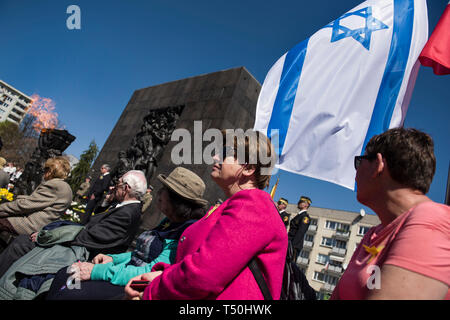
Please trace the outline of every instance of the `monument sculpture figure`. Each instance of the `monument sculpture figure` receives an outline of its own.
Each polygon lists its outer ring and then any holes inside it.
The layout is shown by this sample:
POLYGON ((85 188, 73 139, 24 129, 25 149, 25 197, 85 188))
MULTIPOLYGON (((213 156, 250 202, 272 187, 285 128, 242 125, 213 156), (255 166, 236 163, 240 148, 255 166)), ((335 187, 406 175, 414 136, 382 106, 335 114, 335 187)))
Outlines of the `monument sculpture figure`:
POLYGON ((63 151, 77 138, 70 134, 67 130, 53 129, 43 129, 40 134, 38 145, 34 151, 30 159, 26 164, 23 173, 15 184, 14 191, 16 195, 30 195, 42 181, 43 171, 43 165, 47 159, 58 156, 61 156, 63 151))
POLYGON ((119 160, 113 169, 111 175, 113 181, 117 180, 123 173, 129 170, 142 170, 145 174, 148 182, 154 174, 164 151, 165 147, 170 140, 171 135, 176 127, 176 123, 183 109, 182 105, 175 107, 168 107, 154 110, 150 110, 148 114, 144 117, 140 131, 133 137, 130 147, 125 151, 120 151, 118 156, 119 160))

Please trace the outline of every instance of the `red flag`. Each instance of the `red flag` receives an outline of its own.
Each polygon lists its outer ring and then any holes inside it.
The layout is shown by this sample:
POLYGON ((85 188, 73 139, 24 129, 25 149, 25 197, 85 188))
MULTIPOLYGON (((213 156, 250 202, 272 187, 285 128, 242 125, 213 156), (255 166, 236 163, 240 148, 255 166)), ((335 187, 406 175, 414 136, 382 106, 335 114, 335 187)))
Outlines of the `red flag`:
POLYGON ((450 74, 450 2, 449 2, 443 14, 437 24, 432 34, 421 53, 419 57, 420 62, 423 66, 432 67, 435 74, 439 75, 450 74))

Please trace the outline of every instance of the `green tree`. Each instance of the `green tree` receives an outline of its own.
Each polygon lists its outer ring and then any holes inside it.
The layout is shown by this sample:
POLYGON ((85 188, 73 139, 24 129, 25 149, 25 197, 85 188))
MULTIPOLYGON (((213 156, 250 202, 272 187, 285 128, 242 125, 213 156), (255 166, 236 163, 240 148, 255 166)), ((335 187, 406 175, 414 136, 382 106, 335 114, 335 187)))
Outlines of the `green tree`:
POLYGON ((0 136, 3 143, 3 147, 1 151, 0 156, 4 157, 8 162, 13 162, 19 167, 23 168, 33 152, 37 146, 38 142, 38 135, 27 134, 23 129, 23 126, 20 127, 16 124, 12 122, 8 121, 0 122, 0 136))
POLYGON ((78 189, 81 184, 85 179, 88 175, 91 166, 98 152, 98 147, 93 139, 90 144, 87 150, 86 150, 81 154, 80 159, 76 166, 72 170, 67 182, 69 183, 74 194, 78 189))

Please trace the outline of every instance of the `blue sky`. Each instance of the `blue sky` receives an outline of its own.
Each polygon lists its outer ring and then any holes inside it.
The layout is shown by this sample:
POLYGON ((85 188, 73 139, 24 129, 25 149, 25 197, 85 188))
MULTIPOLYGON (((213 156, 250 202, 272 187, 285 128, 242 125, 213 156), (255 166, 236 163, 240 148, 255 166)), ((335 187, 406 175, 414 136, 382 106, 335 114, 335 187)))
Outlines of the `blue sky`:
MULTIPOLYGON (((245 1, 230 0, 226 1, 146 1, 142 0, 124 1, 68 1, 0 0, 0 29, 2 33, 2 49, 0 63, 0 78, 29 95, 36 93, 54 100, 59 118, 67 130, 78 138, 68 149, 67 153, 79 156, 93 138, 101 148, 130 98, 134 90, 175 80, 236 67, 245 66, 261 84, 272 64, 289 49, 358 4, 363 0, 343 0, 289 1, 285 0, 245 1), (67 6, 77 4, 81 10, 81 30, 70 30, 66 28, 67 6)), ((418 128, 430 134, 434 140, 437 159, 437 171, 428 196, 436 201, 444 202, 450 155, 449 145, 450 129, 448 122, 450 118, 450 76, 435 76, 430 68, 421 68, 404 126, 418 128)), ((314 206, 356 211, 364 207, 357 202, 353 191, 322 181, 281 171, 279 175, 280 181, 276 197, 282 196, 295 203, 301 195, 311 196, 314 206)), ((447 4, 448 0, 428 0, 429 27, 431 32, 447 4)))

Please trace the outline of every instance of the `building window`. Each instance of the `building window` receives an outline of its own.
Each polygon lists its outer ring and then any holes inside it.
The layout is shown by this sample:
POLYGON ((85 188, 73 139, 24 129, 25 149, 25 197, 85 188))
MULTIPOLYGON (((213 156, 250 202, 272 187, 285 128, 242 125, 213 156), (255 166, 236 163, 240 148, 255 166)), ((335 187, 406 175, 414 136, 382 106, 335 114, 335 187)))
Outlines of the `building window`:
POLYGON ((335 245, 335 247, 343 249, 346 249, 347 245, 347 242, 345 241, 340 240, 336 240, 335 245))
POLYGON ((320 282, 327 283, 331 285, 336 285, 338 282, 338 278, 324 273, 315 271, 313 277, 313 279, 320 282))
POLYGON ((309 255, 310 253, 309 251, 301 250, 300 254, 298 255, 303 258, 309 259, 309 255))
POLYGON ((329 247, 333 247, 334 243, 334 239, 333 238, 323 237, 322 236, 322 240, 321 245, 329 247))
POLYGON ((331 230, 337 230, 344 233, 349 232, 350 228, 350 225, 333 221, 329 220, 327 220, 326 223, 325 228, 331 230))
POLYGON ((337 261, 330 259, 329 261, 329 265, 331 266, 342 267, 342 262, 337 261))
POLYGON ((16 106, 21 109, 24 110, 26 110, 26 107, 19 103, 16 103, 16 106))
POLYGON ((309 234, 305 234, 304 240, 306 241, 313 242, 314 238, 314 236, 309 234))
POLYGON ((9 114, 8 117, 9 118, 17 122, 20 122, 20 119, 15 116, 11 114, 9 114))
POLYGON ((24 113, 15 108, 14 107, 13 111, 20 116, 23 116, 24 113))
POLYGON ((316 262, 320 264, 326 265, 329 261, 329 256, 327 255, 322 254, 318 254, 316 262))
POLYGON ((367 233, 370 228, 371 227, 365 226, 359 226, 358 235, 363 236, 367 233))
POLYGON ((333 221, 327 220, 325 226, 326 229, 336 230, 336 227, 337 223, 333 221))
POLYGON ((321 244, 322 246, 331 247, 338 247, 336 248, 346 249, 347 242, 346 241, 334 239, 335 238, 322 237, 322 241, 321 244))
POLYGON ((310 221, 310 225, 316 225, 317 227, 318 221, 318 220, 314 218, 311 218, 310 221))

